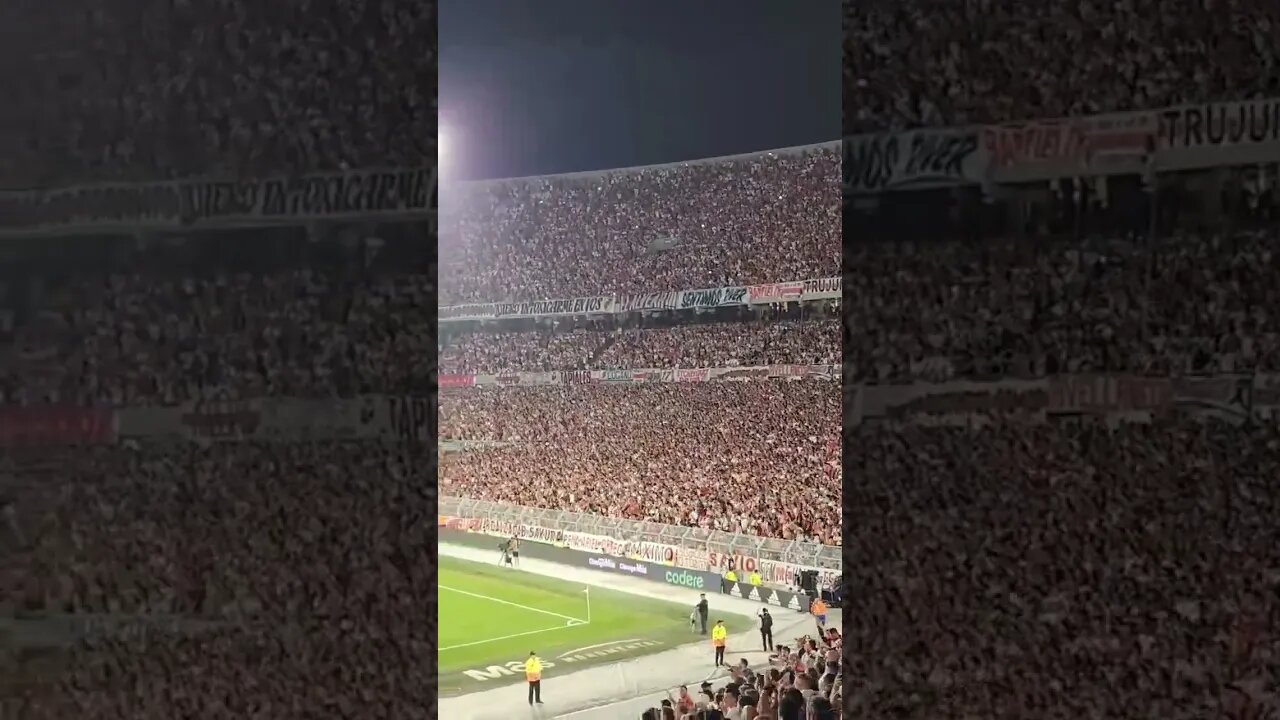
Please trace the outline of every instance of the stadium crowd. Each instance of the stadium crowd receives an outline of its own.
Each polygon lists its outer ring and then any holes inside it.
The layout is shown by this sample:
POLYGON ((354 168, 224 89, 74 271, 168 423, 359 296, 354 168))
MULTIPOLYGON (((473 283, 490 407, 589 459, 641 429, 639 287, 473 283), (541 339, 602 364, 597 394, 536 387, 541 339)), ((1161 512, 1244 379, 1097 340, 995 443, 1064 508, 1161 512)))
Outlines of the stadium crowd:
POLYGON ((795 647, 779 646, 776 652, 770 654, 766 668, 754 669, 745 658, 729 666, 729 680, 719 689, 705 680, 695 692, 682 685, 673 696, 642 714, 641 720, 701 720, 717 712, 722 720, 837 720, 843 702, 842 691, 841 657, 842 639, 837 634, 820 640, 807 636, 797 638, 795 647))
POLYGON ((667 367, 721 367, 739 365, 791 364, 840 364, 839 322, 833 321, 741 323, 656 329, 631 330, 624 333, 598 358, 602 368, 667 367))
MULTIPOLYGON (((444 489, 501 500, 838 543, 841 513, 849 517, 845 662, 855 681, 842 691, 845 710, 870 716, 1261 718, 1280 682, 1277 494, 1280 441, 1274 428, 1166 421, 1145 425, 983 423, 982 429, 863 425, 849 430, 857 481, 841 502, 831 451, 841 412, 826 382, 759 382, 447 392, 441 399, 441 437, 518 441, 517 445, 456 457, 444 489)), ((4 462, 5 612, 183 618, 156 631, 103 634, 33 660, 26 650, 0 650, 0 716, 17 718, 428 716, 435 617, 421 608, 434 580, 413 559, 428 552, 431 501, 417 449, 368 443, 127 445, 4 462)), ((71 4, 54 13, 32 1, 0 6, 1 53, 0 184, 19 187, 226 173, 262 175, 427 161, 435 156, 434 95, 418 81, 434 72, 435 5, 420 3, 244 3, 71 4)), ((861 252, 847 274, 845 354, 868 382, 1119 369, 1144 373, 1277 369, 1275 232, 1180 238, 1163 248, 935 247, 861 252)), ((838 257, 837 153, 827 148, 669 167, 462 187, 442 219, 442 302, 483 302, 663 291, 832 276, 838 257)), ((64 299, 42 313, 5 316, 4 402, 172 403, 195 397, 427 390, 431 382, 423 304, 382 286, 293 273, 250 272, 179 282, 141 274, 70 286, 64 299)), ((1275 4, 1198 0, 1172 11, 1149 0, 1065 4, 915 0, 883 7, 847 6, 846 112, 856 129, 1017 119, 1279 93, 1275 4)), ((455 366, 576 361, 578 339, 458 350, 455 366)), ((641 331, 605 350, 605 363, 710 353, 698 340, 641 331)), ((793 694, 773 672, 743 679, 759 719, 798 720, 793 694)), ((809 326, 779 343, 785 356, 831 356, 829 332, 809 326)))
POLYGON ((1280 270, 1276 227, 1214 235, 1177 235, 1153 248, 1128 242, 989 243, 980 247, 952 243, 918 247, 862 247, 851 251, 843 278, 845 310, 856 331, 837 344, 832 323, 739 323, 622 330, 610 339, 599 333, 472 333, 442 353, 441 366, 455 372, 658 367, 793 362, 827 363, 841 356, 859 381, 883 383, 975 377, 1036 377, 1065 372, 1122 372, 1152 375, 1279 371, 1280 363, 1280 289, 1272 280, 1280 270))
POLYGON ((33 404, 51 402, 121 406, 181 403, 194 400, 232 400, 269 396, 349 396, 376 392, 423 393, 434 383, 434 369, 425 360, 435 352, 429 326, 433 309, 427 302, 432 278, 422 274, 385 275, 359 280, 302 268, 274 273, 225 272, 171 276, 159 271, 105 276, 71 275, 65 285, 46 288, 48 303, 15 324, 8 344, 0 349, 0 403, 33 404))
POLYGON ((159 445, 134 443, 67 453, 35 483, 7 501, 17 507, 16 532, 24 536, 17 553, 6 531, 3 586, 14 591, 0 596, 6 615, 19 611, 36 626, 72 616, 97 625, 70 652, 9 651, 0 716, 29 719, 152 717, 278 718, 320 715, 429 718, 436 687, 421 669, 434 663, 435 614, 419 612, 435 581, 433 566, 419 560, 431 551, 435 489, 422 482, 421 459, 409 446, 350 442, 258 445, 247 443, 159 445), (124 623, 128 631, 105 632, 112 621, 124 623))
MULTIPOLYGON (((1243 427, 1200 418, 1168 417, 1149 425, 1070 422, 1033 426, 983 414, 958 427, 894 423, 846 428, 847 461, 859 471, 843 497, 847 593, 857 604, 845 617, 849 683, 844 711, 850 717, 1269 718, 1280 712, 1280 559, 1275 522, 1280 442, 1271 417, 1243 427)), ((1261 231, 1181 234, 1154 245, 1023 243, 858 249, 845 267, 845 358, 864 382, 889 382, 1107 371, 1157 375, 1280 370, 1276 319, 1276 226, 1261 231)), ((844 131, 883 132, 911 127, 1018 121, 1194 103, 1280 97, 1277 6, 1231 0, 1197 0, 1170 10, 1149 0, 1067 3, 921 1, 845 8, 844 131)))
POLYGON ((443 340, 439 352, 438 362, 441 374, 489 374, 512 370, 540 372, 578 370, 599 365, 591 360, 609 342, 611 333, 587 330, 536 329, 503 332, 491 331, 478 331, 443 340))
POLYGON ((840 258, 839 153, 834 145, 735 158, 581 175, 480 183, 450 188, 442 204, 440 256, 441 304, 556 299, 615 294, 664 292, 832 277, 840 258))
POLYGON ((742 322, 676 326, 664 328, 632 328, 603 331, 578 330, 475 331, 444 345, 439 356, 440 371, 446 373, 481 374, 515 370, 535 372, 550 371, 683 367, 688 368, 775 364, 839 364, 842 358, 837 320, 802 322, 742 322))
POLYGON ((1150 424, 1071 423, 1028 425, 996 421, 981 428, 863 425, 849 429, 850 463, 859 468, 858 481, 845 488, 846 579, 858 599, 855 612, 845 614, 846 661, 853 673, 846 711, 871 717, 1044 717, 1265 718, 1280 709, 1280 634, 1280 527, 1274 522, 1280 503, 1275 482, 1280 464, 1280 434, 1272 424, 1249 429, 1223 423, 1171 419, 1150 424))
POLYGON ((1280 27, 1280 9, 1275 4, 1236 0, 1196 0, 1181 4, 1175 13, 1155 0, 1093 0, 1031 4, 1005 0, 914 0, 908 3, 844 4, 844 115, 846 132, 880 132, 912 127, 1022 121, 1207 102, 1280 96, 1280 52, 1273 40, 1280 27))
POLYGON ((436 162, 436 3, 419 0, 344 0, 324 5, 302 0, 269 3, 150 0, 111 4, 72 0, 52 12, 42 3, 21 1, 0 6, 0 27, 14 29, 0 46, 0 87, 6 102, 0 117, 0 188, 59 187, 97 181, 145 181, 197 176, 254 177, 356 168, 402 167, 436 162))
POLYGON ((451 457, 441 488, 442 493, 538 507, 557 508, 635 519, 839 545, 840 533, 837 439, 840 423, 839 391, 833 383, 821 380, 624 384, 450 390, 440 395, 440 438, 507 442, 503 447, 451 457))
POLYGON ((435 688, 420 670, 434 655, 434 631, 400 625, 394 630, 414 634, 391 640, 378 625, 325 621, 293 626, 288 632, 236 627, 187 632, 169 629, 120 631, 78 644, 66 657, 39 660, 59 675, 55 685, 27 685, 17 696, 0 699, 0 708, 23 720, 60 720, 71 717, 98 720, 129 718, 164 720, 177 717, 199 717, 214 720, 273 720, 286 717, 348 717, 434 719, 435 688))
MULTIPOLYGON (((1125 243, 1100 244, 1083 250, 1077 245, 1001 245, 859 250, 845 279, 848 316, 857 330, 837 345, 834 322, 727 323, 613 331, 473 332, 445 345, 439 357, 443 373, 832 362, 843 356, 860 381, 883 382, 1101 371, 1147 374, 1280 371, 1280 289, 1270 280, 1280 268, 1274 228, 1215 237, 1178 237, 1153 252, 1125 243)), ((65 287, 50 289, 48 305, 13 324, 0 351, 0 398, 7 402, 166 403, 272 394, 301 395, 425 391, 433 377, 424 359, 434 351, 428 328, 429 277, 419 274, 379 275, 354 280, 308 269, 269 273, 229 272, 173 278, 145 271, 101 277, 75 275, 65 287)))
POLYGON ((1002 376, 1033 377, 1070 372, 1121 372, 1156 375, 1280 370, 1280 291, 1273 279, 1280 270, 1280 254, 1275 251, 1277 228, 1218 236, 1182 236, 1155 249, 1127 243, 1037 245, 993 243, 977 248, 953 244, 926 248, 859 250, 844 278, 849 326, 858 330, 845 337, 844 353, 861 381, 880 382, 1002 376))

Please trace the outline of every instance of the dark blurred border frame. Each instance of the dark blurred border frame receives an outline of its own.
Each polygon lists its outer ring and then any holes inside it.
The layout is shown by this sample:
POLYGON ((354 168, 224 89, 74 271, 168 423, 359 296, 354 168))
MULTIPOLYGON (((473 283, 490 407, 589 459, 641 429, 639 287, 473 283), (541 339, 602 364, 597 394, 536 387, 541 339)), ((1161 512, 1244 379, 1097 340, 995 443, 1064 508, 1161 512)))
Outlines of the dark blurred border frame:
MULTIPOLYGON (((422 549, 422 561, 427 567, 428 583, 428 595, 419 606, 436 618, 437 624, 430 640, 428 667, 423 669, 427 674, 430 705, 426 710, 426 717, 438 717, 439 668, 438 663, 438 597, 439 471, 438 440, 438 353, 437 346, 438 330, 437 313, 431 312, 428 330, 431 346, 423 362, 430 363, 429 372, 427 438, 422 450, 425 454, 424 475, 421 479, 433 517, 421 519, 432 524, 425 534, 430 546, 422 549)), ((430 264, 429 271, 432 278, 430 301, 439 307, 438 268, 439 196, 438 187, 440 175, 437 158, 434 175, 436 183, 431 196, 431 217, 428 236, 422 241, 431 243, 430 264)), ((435 72, 423 81, 430 83, 433 105, 438 108, 439 102, 438 51, 435 72)), ((430 4, 432 18, 438 28, 439 17, 438 4, 433 0, 430 4)), ((437 116, 436 131, 438 136, 439 120, 437 116)))
MULTIPOLYGON (((859 592, 866 592, 868 588, 853 588, 857 561, 854 528, 850 526, 853 513, 849 511, 849 502, 858 495, 852 485, 859 476, 850 451, 853 427, 847 420, 842 423, 841 434, 842 472, 841 509, 842 565, 841 586, 843 626, 842 671, 842 718, 859 717, 855 699, 857 676, 852 669, 866 657, 866 650, 869 646, 858 633, 852 632, 850 620, 859 612, 859 592)), ((841 263, 842 298, 841 327, 841 346, 849 349, 854 329, 850 311, 853 306, 851 291, 852 250, 856 229, 851 222, 852 197, 849 191, 848 169, 842 161, 841 188, 842 244, 841 263)), ((857 0, 842 0, 842 120, 842 158, 847 156, 847 149, 852 132, 847 87, 852 72, 849 40, 852 22, 857 11, 857 0)), ((851 355, 846 352, 842 356, 842 418, 855 418, 858 386, 851 355)))
MULTIPOLYGON (((429 509, 430 517, 406 518, 411 521, 431 524, 420 533, 426 543, 409 562, 418 562, 429 580, 426 597, 413 598, 413 604, 435 621, 426 651, 426 666, 410 670, 423 676, 428 706, 405 717, 438 718, 439 667, 438 662, 438 555, 439 523, 438 382, 438 314, 434 309, 429 315, 428 326, 425 330, 431 343, 430 349, 415 361, 423 364, 430 381, 426 391, 425 439, 408 453, 414 461, 423 498, 422 506, 429 509)), ((432 279, 429 292, 423 301, 439 308, 438 258, 439 202, 440 175, 437 155, 433 168, 428 231, 420 240, 431 244, 427 271, 432 279)), ((434 107, 438 107, 439 84, 437 51, 431 74, 421 78, 421 83, 429 88, 434 107)), ((429 2, 431 21, 438 35, 439 12, 438 3, 432 0, 429 2)), ((430 145, 437 146, 439 119, 438 114, 430 145)))
MULTIPOLYGON (((859 495, 851 485, 860 477, 851 452, 853 425, 846 420, 842 423, 841 434, 842 487, 841 492, 842 541, 841 612, 845 621, 843 625, 842 676, 843 717, 857 717, 853 700, 857 681, 852 670, 859 661, 865 658, 863 638, 850 631, 850 621, 859 611, 859 596, 870 589, 853 587, 857 562, 855 538, 856 532, 851 523, 852 514, 848 504, 859 495)), ((841 268, 842 290, 841 337, 842 347, 850 348, 854 326, 849 309, 853 307, 850 282, 852 235, 854 228, 847 222, 850 199, 844 191, 845 180, 842 176, 842 253, 841 268)), ((842 357, 842 418, 856 418, 856 405, 859 388, 851 354, 844 353, 842 357)))

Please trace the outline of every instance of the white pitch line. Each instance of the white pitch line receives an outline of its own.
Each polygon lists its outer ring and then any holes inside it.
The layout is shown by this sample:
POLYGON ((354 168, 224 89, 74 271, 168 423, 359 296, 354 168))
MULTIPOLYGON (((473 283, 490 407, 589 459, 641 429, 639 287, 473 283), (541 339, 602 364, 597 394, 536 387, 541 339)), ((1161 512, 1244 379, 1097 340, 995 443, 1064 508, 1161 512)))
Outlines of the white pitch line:
POLYGON ((511 606, 572 621, 576 623, 585 624, 582 619, 569 616, 554 612, 528 606, 472 592, 446 586, 438 585, 438 589, 448 590, 473 597, 511 606))
POLYGON ((439 648, 438 652, 441 652, 484 644, 552 631, 568 629, 572 627, 578 627, 583 624, 580 620, 578 624, 562 626, 530 631, 502 636, 488 639, 439 648))
POLYGON ((593 650, 599 647, 619 645, 638 641, 642 639, 631 639, 612 641, 597 644, 559 653, 560 658, 571 656, 589 650, 593 650))

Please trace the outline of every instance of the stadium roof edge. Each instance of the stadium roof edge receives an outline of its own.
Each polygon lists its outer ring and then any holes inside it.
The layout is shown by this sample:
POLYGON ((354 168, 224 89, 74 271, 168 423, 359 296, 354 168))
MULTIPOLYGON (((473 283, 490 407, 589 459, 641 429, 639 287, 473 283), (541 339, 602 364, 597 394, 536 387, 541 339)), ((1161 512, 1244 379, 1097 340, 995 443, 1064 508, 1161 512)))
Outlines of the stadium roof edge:
POLYGON ((621 173, 670 168, 744 159, 767 154, 795 154, 821 148, 839 149, 841 143, 840 139, 829 142, 757 151, 725 156, 721 156, 647 165, 576 172, 464 181, 454 181, 442 180, 440 184, 442 188, 449 186, 462 187, 479 187, 537 180, 586 180, 621 173))

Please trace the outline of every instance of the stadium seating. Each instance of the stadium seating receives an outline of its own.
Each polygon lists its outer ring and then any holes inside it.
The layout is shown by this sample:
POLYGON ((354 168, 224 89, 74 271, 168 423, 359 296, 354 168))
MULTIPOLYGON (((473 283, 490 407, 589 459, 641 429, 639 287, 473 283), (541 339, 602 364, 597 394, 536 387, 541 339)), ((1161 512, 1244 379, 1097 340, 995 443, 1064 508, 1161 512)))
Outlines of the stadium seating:
POLYGON ((756 663, 754 668, 744 659, 732 665, 728 683, 703 682, 698 688, 684 686, 669 694, 669 699, 642 716, 642 720, 664 720, 668 718, 699 718, 704 711, 717 709, 732 717, 731 713, 743 713, 738 717, 803 717, 807 720, 835 720, 840 717, 841 695, 840 658, 841 643, 838 637, 828 643, 804 636, 793 647, 780 646, 777 653, 770 653, 766 663, 756 663))
POLYGON ((833 459, 840 419, 839 396, 835 384, 827 381, 764 381, 756 382, 660 383, 622 386, 586 385, 571 387, 458 390, 441 395, 441 437, 511 443, 495 450, 462 454, 452 459, 442 485, 443 493, 539 507, 557 507, 620 517, 838 545, 840 541, 839 483, 825 470, 833 459))
MULTIPOLYGON (((370 717, 425 717, 434 689, 413 671, 432 662, 435 615, 421 613, 417 598, 426 597, 435 579, 418 559, 429 545, 432 500, 416 472, 417 454, 408 447, 377 442, 299 445, 220 443, 209 446, 140 444, 82 451, 45 470, 41 482, 14 498, 28 544, 25 554, 4 560, 5 585, 35 631, 48 634, 53 618, 82 618, 91 639, 71 653, 47 658, 54 680, 32 678, 3 699, 6 717, 43 718, 136 716, 121 703, 141 702, 155 717, 202 713, 218 717, 277 717, 295 707, 340 709, 359 700, 370 717), (115 618, 131 629, 123 634, 91 629, 115 618), (144 700, 128 699, 143 677, 149 689, 144 700), (352 695, 333 693, 348 681, 362 686, 352 695), (250 691, 235 678, 255 678, 250 691), (100 669, 105 659, 114 669, 104 676, 100 669), (378 667, 378 680, 361 675, 378 667)), ((26 463, 14 470, 28 476, 38 471, 26 463)), ((9 661, 38 656, 33 648, 9 661)))
MULTIPOLYGON (((1273 380, 1279 359, 1273 313, 1277 228, 1273 166, 1156 177, 1149 163, 1124 180, 1082 183, 1069 176, 1016 188, 985 186, 957 192, 922 187, 846 208, 844 362, 866 391, 853 396, 861 424, 845 416, 846 463, 858 472, 843 494, 847 591, 856 610, 846 614, 846 717, 1266 717, 1276 712, 1276 532, 1267 519, 1274 512, 1277 457, 1273 380), (931 236, 909 220, 939 210, 931 236), (856 221, 876 212, 888 220, 883 228, 856 221), (1122 394, 1125 388, 1156 390, 1150 398, 1122 394)), ((1280 97, 1275 72, 1276 7, 1217 0, 1187 3, 1174 12, 1146 0, 1077 3, 921 2, 845 7, 845 132, 892 133, 914 128, 1012 123, 1012 127, 1110 112, 1280 97)), ((1021 158, 1070 156, 1071 148, 1028 145, 1021 158)), ((1148 160, 1160 141, 1148 136, 1140 158, 1148 160)), ((978 148, 991 150, 985 128, 977 130, 978 148)))
POLYGON ((197 3, 156 0, 104 3, 73 0, 52 13, 40 3, 21 1, 0 7, 0 27, 21 29, 7 36, 0 65, 0 87, 7 101, 0 117, 0 188, 58 187, 96 181, 164 179, 224 175, 254 177, 353 168, 399 167, 435 163, 436 92, 421 81, 436 76, 436 3, 422 1, 338 2, 321 7, 299 0, 264 5, 250 2, 197 3))
POLYGON ((754 154, 748 157, 571 176, 466 185, 451 189, 441 220, 441 304, 570 298, 588 295, 661 292, 830 277, 839 263, 840 214, 837 199, 840 159, 835 144, 796 151, 754 154))
MULTIPOLYGON (((308 242, 301 231, 275 230, 261 234, 226 232, 169 246, 120 243, 77 266, 41 259, 39 242, 15 246, 30 272, 8 276, 3 292, 7 321, 0 367, 4 406, 14 408, 113 406, 160 412, 176 406, 209 423, 198 440, 127 438, 117 445, 55 454, 28 447, 11 455, 9 498, 22 551, 5 557, 5 585, 20 588, 7 606, 43 635, 73 617, 84 640, 69 651, 51 652, 43 643, 5 656, 16 677, 3 708, 31 718, 117 717, 127 689, 165 665, 185 665, 209 679, 193 682, 186 674, 149 686, 147 707, 159 717, 182 716, 198 704, 214 717, 276 717, 274 707, 338 708, 358 702, 373 717, 415 717, 431 685, 382 670, 389 661, 425 667, 434 618, 419 618, 401 604, 425 595, 428 582, 413 565, 431 502, 420 486, 423 445, 396 437, 289 445, 252 439, 258 398, 339 399, 423 394, 432 384, 428 259, 414 243, 390 238, 377 249, 308 242), (381 684, 352 695, 327 692, 326 672, 383 672, 381 684), (340 654, 355 664, 330 669, 321 661, 287 671, 279 663, 297 653, 340 654), (382 651, 354 650, 350 632, 380 639, 382 651), (91 632, 85 625, 126 619, 130 632, 91 632), (239 686, 240 673, 272 675, 249 692, 239 686), (360 555, 365 566, 328 554, 335 547, 360 555), (396 699, 388 688, 413 686, 396 699), (305 260, 288 259, 303 246, 305 260)), ((634 517, 653 489, 638 478, 668 477, 689 495, 687 505, 657 508, 653 520, 839 544, 836 384, 828 380, 648 384, 634 387, 510 388, 489 395, 458 388, 442 394, 441 437, 480 440, 538 437, 539 443, 452 456, 443 480, 448 491, 634 517), (480 479, 507 466, 571 458, 595 438, 591 422, 616 426, 615 449, 593 468, 556 465, 545 496, 519 495, 519 473, 489 485, 480 479), (618 502, 589 480, 612 473, 627 501, 618 502), (740 456, 736 467, 709 450, 740 456)), ((747 323, 725 321, 668 327, 612 326, 554 333, 491 328, 459 333, 443 347, 444 373, 555 369, 831 363, 838 357, 831 306, 798 318, 765 306, 747 323)), ((740 275, 689 274, 662 287, 789 279, 834 273, 835 227, 827 216, 825 271, 812 258, 764 275, 764 265, 740 275)), ((582 295, 646 286, 547 286, 582 295)), ((726 218, 730 205, 706 210, 726 218)), ((675 255, 663 261, 693 267, 675 255)))
POLYGON ((536 371, 686 367, 717 367, 737 365, 806 364, 839 364, 841 355, 838 323, 831 319, 795 322, 726 323, 675 326, 668 328, 621 328, 609 331, 559 331, 473 332, 442 348, 439 361, 441 373, 484 374, 513 370, 536 371))
MULTIPOLYGON (((425 393, 434 378, 430 366, 420 360, 433 352, 429 328, 431 308, 422 302, 429 297, 431 277, 412 270, 374 275, 361 282, 343 276, 343 269, 319 266, 253 274, 232 269, 197 275, 179 264, 139 270, 128 262, 141 254, 129 254, 109 276, 86 272, 70 273, 41 289, 54 305, 16 324, 7 351, 0 353, 0 402, 129 405, 238 400, 269 395, 304 396, 349 396, 373 392, 425 393), (57 351, 60 363, 49 363, 49 351, 57 351)), ((413 255, 414 247, 394 248, 413 255)))
POLYGON ((1273 70, 1280 59, 1272 39, 1280 20, 1280 10, 1272 4, 1233 0, 1195 0, 1173 12, 1154 0, 1099 1, 1028 5, 1010 0, 914 0, 903 4, 844 4, 844 114, 847 132, 880 132, 911 127, 1021 121, 1224 100, 1280 96, 1280 79, 1273 70))
POLYGON ((1149 374, 1274 371, 1280 368, 1280 326, 1272 309, 1280 300, 1275 282, 1277 229, 1236 232, 1228 238, 1194 235, 1162 244, 1157 254, 1140 244, 1117 242, 1085 247, 1067 240, 1031 247, 1024 243, 987 243, 981 248, 941 243, 907 253, 865 247, 852 253, 844 282, 850 285, 848 319, 856 329, 844 346, 845 358, 861 381, 884 382, 999 376, 1033 377, 1065 372, 1115 372, 1149 374), (1224 304, 1212 300, 1231 296, 1224 304))
POLYGON ((857 427, 850 436, 850 461, 864 470, 844 498, 845 521, 854 531, 844 548, 860 561, 846 564, 846 579, 858 598, 855 612, 846 614, 846 637, 860 638, 848 699, 852 708, 869 715, 890 706, 934 709, 934 713, 981 707, 998 717, 1038 703, 1050 717, 1121 716, 1206 717, 1221 702, 1235 713, 1254 712, 1274 684, 1276 648, 1273 628, 1280 540, 1272 518, 1277 509, 1275 471, 1280 465, 1280 437, 1273 426, 1247 430, 1228 424, 1170 423, 1147 425, 1027 425, 993 422, 978 429, 950 427, 857 427), (906 692, 900 677, 921 678, 913 693, 906 692))
MULTIPOLYGON (((503 389, 501 399, 521 412, 495 412, 498 396, 450 390, 438 420, 444 437, 537 438, 538 444, 456 459, 446 487, 481 496, 834 542, 841 512, 848 520, 849 594, 846 711, 866 716, 1260 718, 1277 680, 1277 436, 1272 422, 1248 426, 1165 417, 1150 425, 1093 426, 1075 419, 1035 426, 979 412, 965 428, 896 423, 849 426, 855 489, 841 498, 828 447, 840 420, 834 386, 805 381, 699 387, 677 397, 668 386, 503 389), (643 461, 607 445, 589 472, 572 464, 589 422, 627 428, 643 461), (675 468, 680 505, 653 506, 638 483, 675 468), (795 402, 810 412, 770 429, 755 422, 795 402), (522 484, 510 468, 552 462, 559 473, 522 484)), ((434 581, 418 569, 430 507, 422 445, 386 439, 304 444, 142 442, 53 453, 8 447, 0 460, 3 549, 0 599, 44 634, 62 613, 154 616, 128 633, 103 634, 56 654, 43 646, 0 650, 0 718, 148 718, 428 717, 433 618, 418 601, 434 581)), ((16 1, 0 6, 0 59, 0 186, 20 188, 225 174, 257 176, 423 162, 435 157, 434 92, 418 83, 435 71, 435 7, 428 3, 78 2, 58 7, 16 1)), ((1278 370, 1275 226, 1187 231, 1155 248, 1109 243, 1089 248, 1048 241, 855 248, 846 265, 843 352, 856 381, 877 385, 1105 372, 1149 376, 1278 370)), ((5 407, 59 403, 153 406, 286 395, 313 397, 425 392, 435 372, 423 298, 435 275, 420 261, 349 274, 312 258, 274 265, 267 259, 226 267, 154 248, 122 255, 153 264, 109 278, 43 256, 4 276, 0 386, 5 407)), ((1172 8, 1148 0, 1072 3, 915 0, 888 5, 846 4, 845 114, 850 132, 1030 119, 1252 96, 1278 97, 1276 4, 1199 0, 1172 8)), ((836 152, 829 150, 458 189, 456 209, 441 218, 442 301, 460 303, 655 292, 832 276, 837 259, 836 152)), ((443 348, 441 372, 460 373, 744 362, 828 362, 837 348, 829 322, 469 333, 443 348)))

